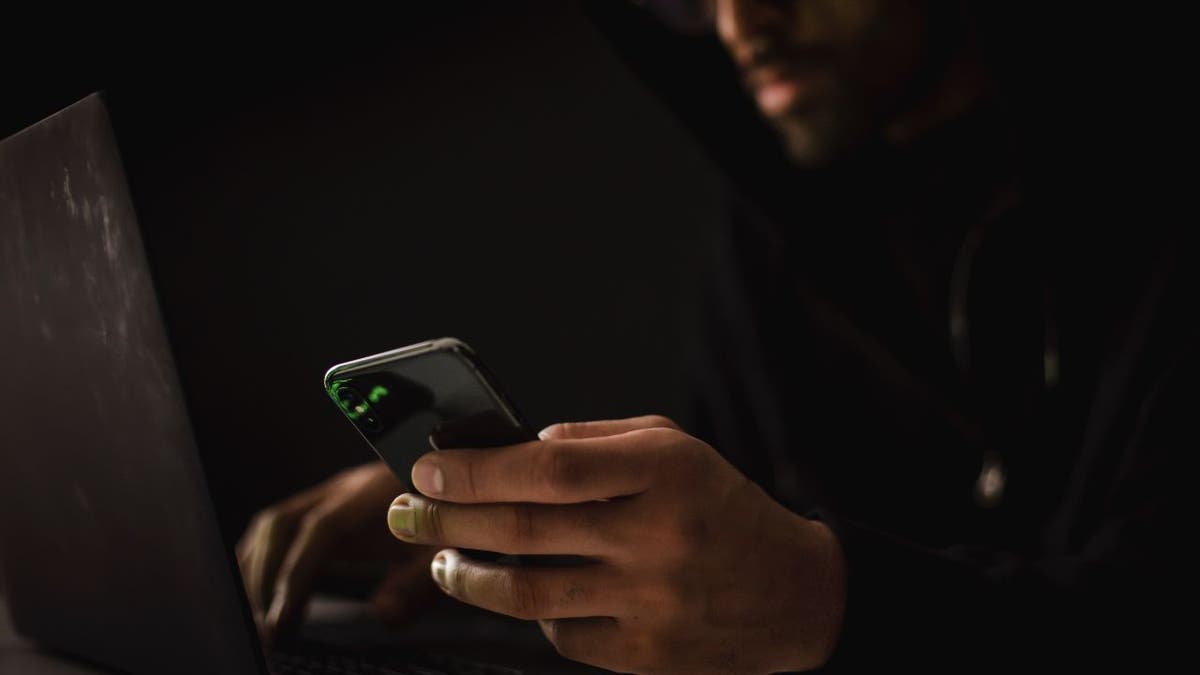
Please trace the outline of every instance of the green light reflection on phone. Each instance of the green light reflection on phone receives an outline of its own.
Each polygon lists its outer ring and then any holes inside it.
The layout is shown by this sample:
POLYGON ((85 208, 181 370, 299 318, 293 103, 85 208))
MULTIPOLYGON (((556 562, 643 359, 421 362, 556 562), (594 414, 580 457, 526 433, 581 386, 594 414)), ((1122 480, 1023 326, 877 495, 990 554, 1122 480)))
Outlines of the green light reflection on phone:
MULTIPOLYGON (((362 401, 352 406, 349 397, 340 395, 341 389, 346 385, 348 381, 336 381, 331 386, 329 392, 334 400, 351 421, 357 421, 370 411, 370 407, 366 401, 362 401)), ((375 385, 368 394, 367 399, 372 403, 377 403, 383 398, 390 394, 389 389, 381 385, 375 385)))

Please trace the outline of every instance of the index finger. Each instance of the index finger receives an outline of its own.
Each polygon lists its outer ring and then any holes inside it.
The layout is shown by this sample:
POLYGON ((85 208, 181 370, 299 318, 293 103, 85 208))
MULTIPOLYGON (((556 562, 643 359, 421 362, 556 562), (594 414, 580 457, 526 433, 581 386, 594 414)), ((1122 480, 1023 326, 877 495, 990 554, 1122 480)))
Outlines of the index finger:
POLYGON ((413 484, 423 494, 445 501, 464 503, 512 502, 577 503, 637 494, 646 490, 653 480, 664 449, 687 436, 673 429, 652 428, 597 438, 536 441, 498 448, 475 450, 444 450, 432 452, 419 459, 412 469, 413 484))
POLYGON ((287 553, 277 575, 270 606, 265 619, 266 638, 268 642, 278 635, 289 630, 302 617, 319 568, 325 563, 332 548, 338 526, 328 514, 310 511, 303 520, 298 534, 287 553))
POLYGON ((573 422, 560 422, 547 427, 539 432, 538 437, 543 440, 560 439, 573 439, 592 438, 619 434, 635 430, 661 427, 682 430, 673 420, 661 415, 645 415, 636 417, 614 420, 604 420, 573 422))

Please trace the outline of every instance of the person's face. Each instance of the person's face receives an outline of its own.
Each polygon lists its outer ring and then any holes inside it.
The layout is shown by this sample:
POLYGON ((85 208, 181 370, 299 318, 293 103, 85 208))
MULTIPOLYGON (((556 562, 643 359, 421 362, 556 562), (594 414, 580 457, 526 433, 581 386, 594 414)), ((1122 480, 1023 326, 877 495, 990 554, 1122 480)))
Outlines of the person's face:
POLYGON ((920 67, 927 30, 925 4, 920 0, 709 0, 718 35, 738 66, 761 112, 780 133, 793 160, 804 165, 819 165, 835 160, 880 133, 896 114, 920 67))

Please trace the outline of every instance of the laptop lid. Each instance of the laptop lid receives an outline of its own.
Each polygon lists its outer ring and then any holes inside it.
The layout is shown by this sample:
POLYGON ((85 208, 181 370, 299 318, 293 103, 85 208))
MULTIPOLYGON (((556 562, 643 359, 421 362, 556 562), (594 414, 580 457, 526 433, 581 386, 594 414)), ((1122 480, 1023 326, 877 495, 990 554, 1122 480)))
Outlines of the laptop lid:
POLYGON ((14 623, 20 632, 46 645, 124 671, 153 673, 253 673, 266 672, 231 556, 224 548, 208 494, 108 114, 101 95, 93 95, 0 143, 0 352, 5 366, 0 376, 0 573, 14 623))

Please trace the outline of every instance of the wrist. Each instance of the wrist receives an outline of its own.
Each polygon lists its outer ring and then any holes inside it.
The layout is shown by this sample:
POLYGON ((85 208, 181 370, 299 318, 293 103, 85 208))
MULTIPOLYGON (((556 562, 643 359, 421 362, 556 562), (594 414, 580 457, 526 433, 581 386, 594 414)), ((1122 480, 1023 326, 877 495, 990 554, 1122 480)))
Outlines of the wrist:
POLYGON ((798 615, 789 641, 793 648, 794 662, 804 671, 821 667, 830 660, 837 645, 844 621, 847 592, 847 568, 843 550, 837 536, 829 526, 821 521, 796 516, 799 534, 800 552, 795 560, 800 561, 795 573, 800 582, 796 588, 794 602, 798 615))

